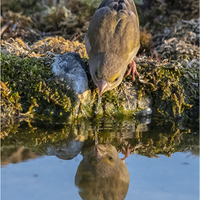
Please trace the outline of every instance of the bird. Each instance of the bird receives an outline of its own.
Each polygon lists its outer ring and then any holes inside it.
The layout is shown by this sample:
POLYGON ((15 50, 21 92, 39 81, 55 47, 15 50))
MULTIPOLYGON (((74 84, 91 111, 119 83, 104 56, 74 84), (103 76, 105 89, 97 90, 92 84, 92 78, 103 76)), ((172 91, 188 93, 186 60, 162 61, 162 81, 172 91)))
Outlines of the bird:
POLYGON ((96 144, 82 150, 83 159, 80 163, 77 170, 75 178, 75 184, 79 189, 79 194, 82 199, 93 200, 101 200, 106 199, 117 200, 121 200, 125 199, 127 193, 129 188, 130 176, 125 163, 124 163, 123 159, 120 158, 116 149, 113 145, 109 144, 96 144))
POLYGON ((136 55, 140 47, 140 39, 139 20, 135 4, 134 4, 133 0, 104 0, 95 12, 91 20, 86 34, 84 39, 85 43, 86 50, 89 57, 88 63, 91 76, 94 83, 97 87, 99 92, 99 96, 102 96, 103 93, 116 87, 121 83, 125 73, 128 65, 130 68, 127 73, 128 76, 132 72, 132 80, 135 81, 135 73, 138 77, 139 75, 137 71, 136 65, 133 59, 136 55))

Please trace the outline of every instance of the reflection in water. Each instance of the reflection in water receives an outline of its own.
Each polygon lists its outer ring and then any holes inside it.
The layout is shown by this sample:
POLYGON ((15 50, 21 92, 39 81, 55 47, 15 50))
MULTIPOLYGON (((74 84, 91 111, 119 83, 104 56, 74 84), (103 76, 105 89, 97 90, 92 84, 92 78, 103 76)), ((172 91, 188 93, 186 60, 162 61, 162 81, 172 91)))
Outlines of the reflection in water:
POLYGON ((38 156, 30 150, 30 149, 22 147, 18 147, 20 148, 5 148, 4 151, 1 151, 1 163, 2 165, 6 165, 10 163, 18 163, 20 162, 25 161, 31 158, 32 159, 34 159, 38 156))
POLYGON ((170 157, 172 153, 188 151, 195 156, 199 154, 199 142, 198 127, 192 129, 185 127, 181 124, 173 122, 168 122, 160 120, 151 120, 151 123, 147 117, 141 120, 125 119, 114 119, 106 118, 104 119, 95 119, 92 121, 86 121, 82 120, 67 124, 39 121, 34 121, 29 123, 25 122, 8 126, 1 126, 1 140, 2 164, 16 163, 38 155, 55 155, 59 158, 67 160, 72 159, 78 155, 84 146, 90 146, 95 143, 95 138, 101 144, 109 143, 115 146, 118 152, 123 152, 123 146, 129 144, 134 148, 131 152, 148 157, 157 157, 160 153, 170 157), (26 149, 30 149, 29 151, 34 153, 32 154, 26 153, 25 159, 23 153, 26 149))
POLYGON ((128 190, 130 178, 129 180, 129 173, 125 164, 119 157, 116 149, 112 144, 100 145, 96 144, 96 145, 82 150, 83 159, 79 165, 76 175, 75 179, 75 183, 79 188, 79 194, 83 200, 98 200, 103 199, 118 200, 124 200, 128 190))
MULTIPOLYGON (((128 148, 126 153, 131 150, 131 153, 141 155, 148 157, 156 157, 161 154, 170 157, 172 153, 189 151, 193 156, 199 156, 199 142, 198 127, 188 128, 179 123, 145 118, 141 120, 131 119, 117 119, 106 118, 102 119, 95 119, 92 121, 86 121, 82 120, 71 123, 55 123, 47 121, 42 121, 22 122, 17 124, 1 127, 1 164, 6 165, 10 163, 17 163, 31 159, 44 155, 50 156, 54 155, 61 159, 66 160, 70 160, 76 157, 81 152, 83 159, 78 166, 75 178, 75 183, 79 190, 79 194, 82 199, 109 199, 120 200, 125 199, 129 186, 129 173, 123 161, 119 158, 118 153, 123 152, 125 146, 135 148, 128 148), (96 141, 96 147, 94 145, 96 141)), ((65 164, 70 162, 66 161, 65 164)))
POLYGON ((75 138, 74 140, 68 140, 66 139, 61 142, 63 143, 59 143, 59 145, 48 147, 47 148, 45 153, 44 151, 44 154, 49 156, 54 155, 59 158, 65 160, 70 160, 77 156, 80 152, 83 146, 83 142, 75 138))

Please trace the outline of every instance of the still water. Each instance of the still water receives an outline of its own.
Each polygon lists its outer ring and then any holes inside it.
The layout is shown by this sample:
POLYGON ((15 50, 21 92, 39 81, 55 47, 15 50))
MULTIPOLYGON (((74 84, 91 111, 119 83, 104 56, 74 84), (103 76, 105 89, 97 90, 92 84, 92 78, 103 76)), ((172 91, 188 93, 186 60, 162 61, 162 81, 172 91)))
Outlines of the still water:
POLYGON ((45 121, 21 122, 12 126, 2 126, 1 167, 1 200, 28 200, 81 199, 124 199, 123 196, 128 200, 199 200, 199 140, 198 127, 190 124, 188 125, 177 122, 172 122, 155 119, 146 118, 140 119, 110 119, 104 118, 91 121, 79 121, 71 123, 57 123, 45 121), (102 155, 102 162, 96 163, 93 158, 96 146, 101 149, 101 153, 96 155, 102 155), (123 149, 127 150, 130 144, 131 154, 123 162, 120 158, 124 158, 123 149), (112 157, 111 159, 103 159, 108 155, 112 157), (99 144, 95 146, 95 141, 99 144), (96 170, 93 170, 94 165, 96 170))

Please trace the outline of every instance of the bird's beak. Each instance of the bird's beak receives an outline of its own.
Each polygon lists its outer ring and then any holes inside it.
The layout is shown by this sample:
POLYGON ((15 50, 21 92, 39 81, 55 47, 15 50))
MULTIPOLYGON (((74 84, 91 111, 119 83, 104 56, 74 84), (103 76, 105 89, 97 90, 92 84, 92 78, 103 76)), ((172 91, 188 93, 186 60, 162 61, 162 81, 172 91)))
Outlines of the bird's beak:
POLYGON ((98 84, 99 96, 102 96, 103 92, 104 94, 105 89, 107 86, 108 85, 106 81, 100 81, 98 84))
POLYGON ((98 144, 96 142, 94 149, 94 156, 98 159, 102 157, 103 155, 99 148, 98 144))

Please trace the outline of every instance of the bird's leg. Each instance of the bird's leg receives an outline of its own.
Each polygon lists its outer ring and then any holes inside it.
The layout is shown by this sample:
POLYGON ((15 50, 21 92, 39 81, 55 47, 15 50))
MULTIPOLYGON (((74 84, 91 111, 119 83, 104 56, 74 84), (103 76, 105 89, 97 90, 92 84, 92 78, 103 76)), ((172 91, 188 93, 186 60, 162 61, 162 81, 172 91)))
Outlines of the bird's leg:
POLYGON ((134 148, 132 148, 131 149, 130 144, 128 144, 127 148, 126 148, 122 146, 122 154, 126 155, 124 156, 126 157, 120 159, 124 161, 128 156, 129 158, 129 156, 131 152, 134 148))
POLYGON ((129 64, 130 69, 128 71, 126 76, 128 76, 131 72, 132 70, 132 81, 136 80, 135 79, 135 73, 138 77, 139 75, 139 73, 137 71, 136 64, 134 60, 132 60, 129 64))

